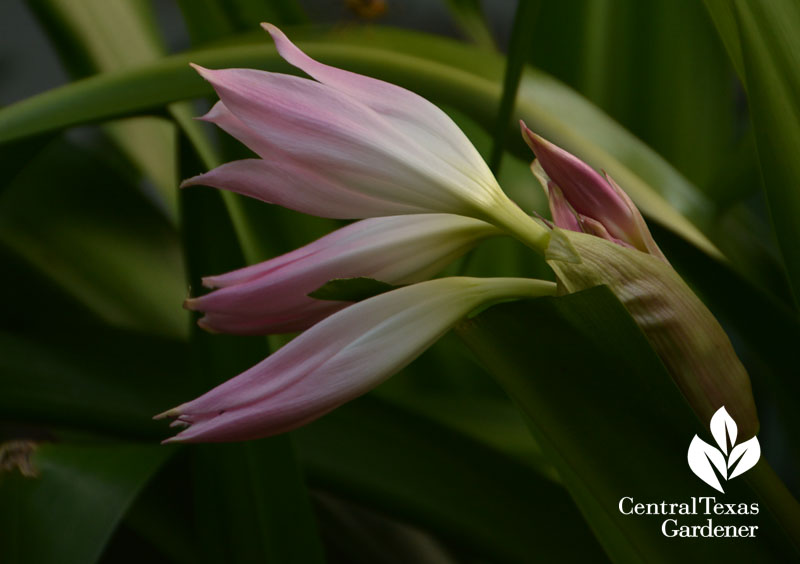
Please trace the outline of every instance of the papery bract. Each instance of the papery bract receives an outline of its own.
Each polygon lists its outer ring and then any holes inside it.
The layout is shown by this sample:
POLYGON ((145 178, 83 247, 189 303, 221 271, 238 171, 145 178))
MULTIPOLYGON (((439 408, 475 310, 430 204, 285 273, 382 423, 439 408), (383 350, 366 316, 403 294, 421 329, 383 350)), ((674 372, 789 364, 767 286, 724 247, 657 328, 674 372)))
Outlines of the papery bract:
POLYGON ((325 319, 252 368, 194 400, 164 413, 160 417, 177 417, 175 424, 189 427, 166 442, 217 441, 245 440, 284 432, 309 422, 369 390, 408 364, 473 309, 509 298, 554 294, 555 284, 526 279, 453 277, 423 282, 388 292, 355 304, 325 319))
POLYGON ((340 229, 314 242, 289 253, 261 263, 221 275, 203 278, 204 285, 219 289, 203 296, 187 300, 186 307, 206 313, 199 325, 214 331, 242 334, 263 334, 301 331, 350 304, 346 302, 313 299, 307 295, 334 278, 370 277, 394 285, 408 284, 428 279, 483 238, 498 234, 497 228, 479 220, 448 214, 419 214, 366 219, 340 229))
POLYGON ((591 235, 554 228, 546 254, 547 262, 555 271, 562 289, 570 293, 606 284, 626 308, 646 336, 690 404, 701 418, 709 421, 722 405, 727 408, 739 424, 739 434, 746 436, 754 436, 759 428, 749 375, 735 352, 726 334, 716 319, 670 265, 656 257, 591 235))

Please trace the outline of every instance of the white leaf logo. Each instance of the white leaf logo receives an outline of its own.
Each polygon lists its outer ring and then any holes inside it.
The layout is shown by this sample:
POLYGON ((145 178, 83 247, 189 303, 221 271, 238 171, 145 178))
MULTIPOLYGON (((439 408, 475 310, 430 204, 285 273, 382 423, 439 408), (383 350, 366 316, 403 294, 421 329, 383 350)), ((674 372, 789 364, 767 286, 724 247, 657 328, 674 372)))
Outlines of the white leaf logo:
POLYGON ((728 438, 731 446, 735 444, 737 436, 737 426, 735 422, 723 406, 712 416, 710 423, 710 428, 712 435, 720 449, 724 454, 728 454, 728 438))
POLYGON ((737 445, 736 442, 738 429, 736 423, 722 406, 713 416, 710 422, 710 431, 719 448, 710 445, 695 435, 688 450, 688 461, 690 468, 701 480, 722 493, 725 493, 720 479, 727 481, 740 475, 753 467, 759 459, 761 452, 760 445, 756 437, 750 439, 737 445))

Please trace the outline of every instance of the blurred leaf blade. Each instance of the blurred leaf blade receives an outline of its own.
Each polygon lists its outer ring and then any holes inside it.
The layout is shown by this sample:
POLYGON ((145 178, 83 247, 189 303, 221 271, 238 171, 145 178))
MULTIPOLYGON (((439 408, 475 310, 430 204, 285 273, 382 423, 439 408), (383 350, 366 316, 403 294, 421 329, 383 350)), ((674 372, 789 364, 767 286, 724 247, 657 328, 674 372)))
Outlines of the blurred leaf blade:
MULTIPOLYGON (((645 3, 634 0, 615 0, 611 2, 587 2, 582 14, 587 38, 582 44, 583 57, 582 74, 578 87, 592 101, 639 137, 685 175, 706 194, 715 198, 728 198, 733 191, 754 190, 746 183, 728 183, 723 193, 714 193, 716 176, 730 165, 742 135, 738 88, 726 54, 716 38, 703 6, 693 1, 657 0, 645 3)), ((546 51, 540 56, 547 57, 551 52, 546 51)))
POLYGON ((532 472, 529 466, 519 463, 424 418, 409 416, 408 412, 368 396, 344 406, 309 426, 294 432, 300 456, 312 479, 322 487, 434 531, 451 540, 500 562, 518 563, 529 562, 532 546, 543 560, 586 561, 604 560, 598 546, 560 486, 532 472))
POLYGON ((484 15, 480 0, 445 0, 452 16, 462 32, 466 37, 479 46, 490 49, 495 48, 495 43, 490 30, 487 25, 484 15))
POLYGON ((280 562, 302 564, 324 562, 322 546, 317 536, 315 523, 300 470, 294 459, 294 452, 289 435, 256 441, 200 446, 194 452, 194 482, 198 529, 203 540, 203 560, 209 562, 280 562))
POLYGON ((730 55, 736 66, 747 92, 766 198, 768 203, 774 231, 780 247, 796 303, 800 305, 800 250, 796 247, 800 236, 800 191, 796 188, 800 180, 800 163, 797 158, 800 147, 800 41, 796 30, 800 27, 800 6, 796 2, 779 0, 774 2, 764 3, 733 2, 729 4, 716 1, 706 2, 730 55))
MULTIPOLYGON (((40 18, 50 30, 59 52, 66 53, 63 59, 74 75, 81 76, 135 67, 157 60, 165 55, 165 49, 157 28, 151 4, 137 0, 71 2, 63 0, 30 0, 40 18)), ((177 217, 177 181, 175 131, 173 124, 146 117, 104 124, 104 128, 127 155, 154 183, 160 196, 157 201, 171 219, 177 217)), ((186 103, 171 103, 166 109, 190 141, 207 170, 220 164, 219 158, 201 126, 193 120, 193 109, 186 103)), ((241 11, 253 13, 265 10, 270 14, 270 4, 256 0, 238 0, 235 5, 217 2, 213 6, 195 3, 186 11, 215 26, 225 19, 210 18, 207 10, 214 7, 224 10, 241 11)), ((251 256, 255 247, 236 199, 226 195, 225 202, 234 220, 239 237, 251 256)), ((287 11, 292 3, 288 0, 279 4, 287 11)))
MULTIPOLYGON (((82 77, 97 73, 109 72, 132 67, 159 59, 166 53, 150 5, 136 0, 83 0, 79 2, 64 0, 28 0, 29 5, 45 28, 64 64, 74 77, 82 77)), ((170 123, 145 117, 106 124, 105 128, 114 141, 135 165, 154 183, 166 212, 174 218, 176 212, 175 159, 164 157, 174 153, 174 135, 170 123)))
POLYGON ((201 44, 221 38, 234 32, 234 25, 221 2, 217 0, 176 0, 182 15, 190 37, 194 44, 201 44))
POLYGON ((39 475, 28 479, 14 472, 0 476, 0 537, 0 554, 4 562, 40 564, 83 564, 97 561, 119 522, 137 494, 173 451, 165 447, 124 444, 89 446, 50 444, 39 446, 32 462, 39 475))
POLYGON ((254 31, 260 22, 268 22, 278 25, 297 25, 307 23, 307 18, 301 4, 295 0, 176 0, 193 44, 199 45, 225 39, 241 31, 247 32, 254 31))
POLYGON ((187 352, 185 344, 169 340, 144 336, 107 327, 92 329, 73 329, 69 335, 61 335, 56 331, 25 334, 0 333, 1 368, 4 376, 0 384, 0 412, 5 418, 23 424, 73 428, 91 432, 153 441, 163 436, 163 426, 151 420, 153 415, 182 399, 181 382, 186 382, 187 352), (128 359, 122 366, 119 359, 128 359))
POLYGON ((182 301, 185 290, 182 280, 183 266, 174 230, 125 178, 118 174, 95 148, 59 139, 48 145, 5 188, 0 198, 0 243, 53 280, 106 321, 116 326, 173 337, 186 335, 185 313, 174 306, 182 301), (53 181, 52 170, 59 170, 58 182, 53 181))

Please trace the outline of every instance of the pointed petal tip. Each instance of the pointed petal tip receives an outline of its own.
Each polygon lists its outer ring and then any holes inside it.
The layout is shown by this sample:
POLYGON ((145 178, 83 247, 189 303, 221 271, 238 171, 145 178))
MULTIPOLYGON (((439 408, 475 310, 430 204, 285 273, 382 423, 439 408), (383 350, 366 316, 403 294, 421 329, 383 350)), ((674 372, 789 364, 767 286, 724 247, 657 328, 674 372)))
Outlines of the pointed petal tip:
POLYGON ((549 146, 552 144, 529 128, 528 127, 523 120, 520 120, 521 131, 524 140, 537 157, 540 157, 539 151, 548 150, 549 146))
POLYGON ((182 440, 177 437, 179 437, 177 434, 176 436, 170 437, 161 441, 160 445, 168 445, 173 444, 180 443, 184 442, 182 440))
POLYGON ((524 136, 530 147, 535 150, 546 150, 554 146, 552 143, 523 124, 524 128, 523 130, 524 136))
POLYGON ((176 407, 156 415, 151 419, 156 420, 160 420, 165 419, 171 417, 176 417, 180 415, 179 407, 176 407))
POLYGON ((207 75, 215 72, 210 69, 208 69, 202 66, 192 62, 190 62, 189 65, 191 67, 203 77, 207 79, 207 75))
POLYGON ((197 185, 196 179, 202 175, 200 175, 186 179, 183 180, 179 185, 179 189, 183 189, 189 187, 197 185))
POLYGON ((196 186, 207 186, 204 182, 207 173, 202 173, 186 179, 185 179, 179 184, 179 188, 182 189, 189 187, 196 186))
POLYGON ((209 324, 205 317, 202 317, 197 320, 197 325, 202 329, 207 332, 211 334, 221 334, 222 332, 218 330, 209 324))
POLYGON ((266 32, 270 34, 274 39, 276 35, 284 35, 280 29, 276 26, 268 22, 261 22, 260 25, 266 32))
POLYGON ((229 111, 221 100, 218 100, 203 116, 196 116, 194 119, 219 125, 220 122, 231 115, 229 111))
POLYGON ((529 139, 533 134, 533 133, 528 127, 524 120, 520 119, 519 121, 520 129, 521 132, 523 137, 526 141, 526 143, 529 139))

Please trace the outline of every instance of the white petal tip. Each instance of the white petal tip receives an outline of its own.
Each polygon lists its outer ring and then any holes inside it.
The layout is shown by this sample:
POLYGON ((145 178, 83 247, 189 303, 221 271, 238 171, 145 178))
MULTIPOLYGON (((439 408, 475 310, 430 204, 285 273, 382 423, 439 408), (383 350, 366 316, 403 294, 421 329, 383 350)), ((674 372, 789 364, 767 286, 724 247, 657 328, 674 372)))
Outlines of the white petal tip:
POLYGON ((197 64, 193 63, 189 63, 189 67, 190 66, 203 78, 209 81, 211 80, 211 77, 216 71, 209 69, 197 64))
POLYGON ((202 329, 207 332, 211 334, 221 334, 221 332, 212 326, 208 324, 208 322, 205 317, 202 317, 197 320, 197 325, 202 329))
POLYGON ((153 420, 160 420, 165 419, 171 417, 177 417, 180 413, 179 408, 174 408, 153 416, 153 420))
POLYGON ((171 437, 161 441, 161 445, 168 445, 177 443, 181 443, 182 441, 175 436, 175 437, 171 437))
POLYGON ((266 22, 262 22, 261 21, 260 26, 271 35, 274 37, 277 34, 282 34, 282 32, 274 25, 270 23, 266 22))
POLYGON ((200 174, 183 180, 179 185, 179 188, 182 189, 189 187, 200 185, 204 185, 203 180, 205 174, 200 174))

